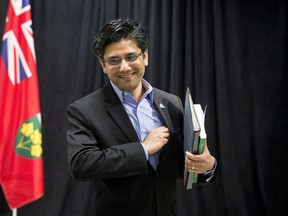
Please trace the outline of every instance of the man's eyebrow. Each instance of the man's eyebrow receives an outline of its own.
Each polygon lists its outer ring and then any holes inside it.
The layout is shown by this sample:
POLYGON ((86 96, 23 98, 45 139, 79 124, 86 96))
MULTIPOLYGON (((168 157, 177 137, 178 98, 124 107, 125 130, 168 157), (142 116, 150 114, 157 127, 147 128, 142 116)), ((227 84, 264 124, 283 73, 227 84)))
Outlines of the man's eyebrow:
MULTIPOLYGON (((124 56, 124 57, 127 56, 137 54, 137 52, 128 52, 130 53, 126 53, 124 56)), ((110 57, 108 57, 109 59, 116 58, 122 58, 120 56, 114 55, 110 57)))

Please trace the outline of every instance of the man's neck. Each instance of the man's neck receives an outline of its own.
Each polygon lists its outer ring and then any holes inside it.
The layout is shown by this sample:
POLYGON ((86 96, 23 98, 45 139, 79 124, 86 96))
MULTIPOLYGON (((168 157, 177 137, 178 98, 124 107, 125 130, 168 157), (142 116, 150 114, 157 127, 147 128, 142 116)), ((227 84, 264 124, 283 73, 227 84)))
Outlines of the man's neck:
POLYGON ((133 98, 139 103, 142 97, 145 92, 145 89, 141 81, 137 87, 137 88, 130 92, 133 98))

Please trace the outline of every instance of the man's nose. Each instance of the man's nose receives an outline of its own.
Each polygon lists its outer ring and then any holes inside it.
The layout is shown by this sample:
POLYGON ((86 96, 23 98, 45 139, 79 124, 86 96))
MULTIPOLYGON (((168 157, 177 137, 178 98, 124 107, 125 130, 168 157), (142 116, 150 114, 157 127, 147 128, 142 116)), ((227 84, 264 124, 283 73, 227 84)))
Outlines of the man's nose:
POLYGON ((120 64, 120 70, 125 70, 130 69, 130 64, 124 59, 126 58, 123 58, 120 64))

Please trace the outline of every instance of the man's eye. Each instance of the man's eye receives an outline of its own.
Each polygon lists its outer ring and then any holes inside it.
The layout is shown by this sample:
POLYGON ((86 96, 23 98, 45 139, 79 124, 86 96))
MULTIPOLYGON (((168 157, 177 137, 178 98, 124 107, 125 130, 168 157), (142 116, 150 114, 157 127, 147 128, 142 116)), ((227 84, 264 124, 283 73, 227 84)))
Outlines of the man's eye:
POLYGON ((131 61, 130 62, 135 60, 137 57, 137 55, 133 54, 135 55, 130 55, 125 57, 126 62, 127 61, 131 61))
POLYGON ((109 61, 109 63, 113 65, 114 64, 115 65, 116 64, 120 64, 118 63, 122 60, 119 58, 115 58, 107 60, 109 61))

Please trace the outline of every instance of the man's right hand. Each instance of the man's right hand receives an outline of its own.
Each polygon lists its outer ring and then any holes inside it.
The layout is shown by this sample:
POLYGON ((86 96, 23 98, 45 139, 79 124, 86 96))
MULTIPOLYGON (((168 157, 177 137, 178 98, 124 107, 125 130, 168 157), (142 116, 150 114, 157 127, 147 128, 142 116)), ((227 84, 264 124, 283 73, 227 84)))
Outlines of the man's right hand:
POLYGON ((169 136, 169 131, 167 127, 162 126, 154 129, 148 134, 146 138, 143 142, 143 144, 145 147, 148 153, 149 154, 153 154, 158 151, 166 144, 167 144, 169 136))

